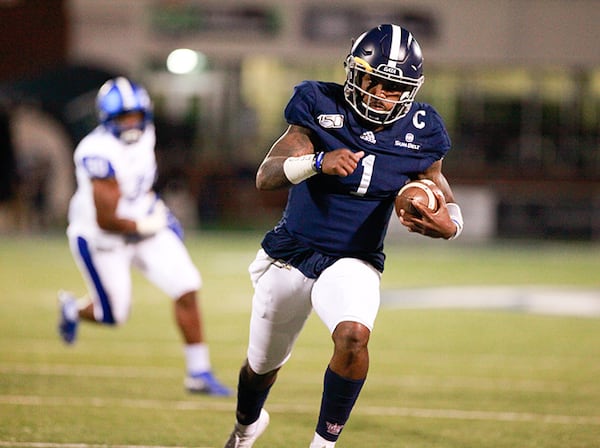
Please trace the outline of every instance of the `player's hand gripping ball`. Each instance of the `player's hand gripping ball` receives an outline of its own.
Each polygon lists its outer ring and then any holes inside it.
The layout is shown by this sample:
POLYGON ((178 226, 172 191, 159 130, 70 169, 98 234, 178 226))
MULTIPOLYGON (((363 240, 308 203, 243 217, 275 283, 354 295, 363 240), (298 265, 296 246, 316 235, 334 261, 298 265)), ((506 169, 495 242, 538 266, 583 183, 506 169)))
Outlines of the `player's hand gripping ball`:
POLYGON ((414 202, 418 202, 424 205, 434 212, 438 210, 439 206, 438 200, 433 191, 438 191, 443 197, 443 194, 437 185, 433 181, 426 179, 411 181, 403 186, 400 190, 395 200, 395 211, 399 218, 400 214, 400 210, 404 210, 408 214, 415 216, 421 216, 417 209, 413 205, 414 202))

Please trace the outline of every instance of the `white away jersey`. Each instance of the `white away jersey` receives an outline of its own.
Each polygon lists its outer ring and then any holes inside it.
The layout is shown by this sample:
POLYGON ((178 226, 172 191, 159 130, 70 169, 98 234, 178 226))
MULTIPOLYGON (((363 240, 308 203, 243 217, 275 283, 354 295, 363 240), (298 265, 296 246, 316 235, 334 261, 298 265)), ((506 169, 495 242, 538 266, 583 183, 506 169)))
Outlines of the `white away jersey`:
POLYGON ((110 240, 122 240, 121 236, 101 230, 97 224, 91 179, 104 179, 114 177, 119 185, 121 196, 116 212, 119 217, 135 220, 147 214, 157 197, 152 190, 157 171, 154 149, 155 143, 155 131, 153 125, 148 125, 139 141, 128 145, 122 142, 100 125, 80 142, 74 153, 74 160, 77 183, 77 189, 71 200, 69 210, 69 224, 68 233, 72 235, 77 234, 91 239, 110 240))

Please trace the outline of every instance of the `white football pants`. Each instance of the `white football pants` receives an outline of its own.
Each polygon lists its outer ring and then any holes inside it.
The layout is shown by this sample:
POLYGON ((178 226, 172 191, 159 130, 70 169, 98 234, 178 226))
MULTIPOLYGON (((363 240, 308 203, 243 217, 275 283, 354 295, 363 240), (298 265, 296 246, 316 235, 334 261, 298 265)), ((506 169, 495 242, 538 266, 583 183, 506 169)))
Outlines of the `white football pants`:
POLYGON ((359 259, 349 258, 342 258, 321 273, 318 279, 307 278, 298 269, 272 259, 261 248, 249 268, 250 276, 255 290, 253 298, 248 350, 247 355, 249 364, 253 371, 259 374, 263 374, 282 366, 289 358, 295 342, 313 308, 332 334, 339 322, 350 321, 361 323, 372 331, 380 302, 380 282, 381 274, 368 263, 359 259))
POLYGON ((93 241, 77 235, 68 235, 71 251, 86 283, 89 294, 94 304, 94 316, 97 321, 102 322, 120 324, 127 320, 131 306, 131 268, 136 267, 153 284, 174 300, 189 292, 199 290, 202 282, 201 277, 182 241, 168 228, 153 236, 136 243, 113 245, 109 248, 99 245, 95 245, 93 241), (106 316, 109 308, 114 322, 107 321, 106 316))

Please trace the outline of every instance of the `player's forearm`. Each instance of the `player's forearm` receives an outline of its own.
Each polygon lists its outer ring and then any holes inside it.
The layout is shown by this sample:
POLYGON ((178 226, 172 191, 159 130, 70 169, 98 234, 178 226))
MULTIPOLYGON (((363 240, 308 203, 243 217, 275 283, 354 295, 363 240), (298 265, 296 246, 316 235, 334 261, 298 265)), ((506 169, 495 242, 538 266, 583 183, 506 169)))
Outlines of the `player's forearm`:
POLYGON ((98 215, 97 220, 98 226, 103 230, 109 232, 125 234, 132 234, 137 232, 136 222, 132 220, 120 218, 113 216, 98 215))
POLYGON ((276 156, 278 157, 270 157, 264 160, 257 171, 256 184, 257 189, 266 191, 279 189, 289 187, 291 183, 286 176, 282 165, 285 163, 286 157, 276 156))

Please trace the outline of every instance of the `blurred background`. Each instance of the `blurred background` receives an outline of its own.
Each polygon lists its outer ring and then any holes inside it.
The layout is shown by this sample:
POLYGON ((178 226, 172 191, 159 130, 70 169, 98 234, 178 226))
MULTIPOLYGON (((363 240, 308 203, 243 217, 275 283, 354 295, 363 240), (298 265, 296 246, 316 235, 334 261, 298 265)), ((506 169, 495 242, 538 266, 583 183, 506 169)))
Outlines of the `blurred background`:
POLYGON ((107 78, 123 74, 147 86, 155 104, 160 172, 158 188, 188 228, 266 228, 278 220, 287 192, 259 193, 254 188, 254 172, 272 143, 286 127, 282 113, 296 83, 308 78, 344 83, 343 63, 353 37, 380 23, 394 22, 411 30, 424 49, 426 82, 417 99, 433 104, 444 116, 454 147, 443 166, 466 216, 465 239, 482 241, 506 238, 600 240, 600 0, 413 0, 380 1, 251 0, 0 0, 0 233, 34 233, 65 229, 68 200, 74 189, 72 153, 79 140, 96 125, 93 102, 98 88, 107 78))

